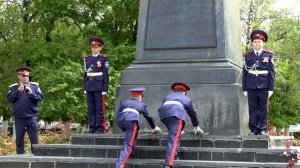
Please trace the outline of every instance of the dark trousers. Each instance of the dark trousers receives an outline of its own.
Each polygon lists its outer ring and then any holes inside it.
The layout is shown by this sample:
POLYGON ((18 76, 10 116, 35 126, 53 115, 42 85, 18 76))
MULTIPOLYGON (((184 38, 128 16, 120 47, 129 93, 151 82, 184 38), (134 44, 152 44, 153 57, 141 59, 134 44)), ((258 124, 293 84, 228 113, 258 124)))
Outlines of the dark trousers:
POLYGON ((168 143, 165 159, 165 165, 169 166, 173 166, 174 165, 174 161, 175 155, 179 152, 180 148, 180 142, 181 132, 183 129, 184 125, 184 121, 176 117, 170 117, 162 120, 162 121, 166 126, 168 130, 168 136, 167 145, 168 143))
POLYGON ((89 129, 91 132, 98 131, 103 132, 105 123, 105 117, 103 113, 103 107, 102 92, 100 91, 88 91, 87 94, 88 112, 88 119, 89 129))
POLYGON ((29 118, 21 119, 19 119, 15 118, 16 137, 16 140, 17 154, 24 154, 24 138, 25 132, 26 130, 28 134, 30 139, 31 145, 31 151, 33 152, 32 148, 32 144, 38 144, 38 129, 37 116, 29 118))
POLYGON ((118 126, 123 130, 125 130, 125 134, 124 143, 122 148, 120 152, 118 160, 116 164, 116 168, 124 168, 129 157, 134 151, 135 143, 136 143, 136 139, 138 135, 138 122, 136 121, 122 121, 118 123, 118 126))
POLYGON ((268 90, 266 89, 256 89, 254 90, 248 90, 248 96, 249 116, 249 130, 250 128, 251 132, 258 133, 261 131, 265 131, 267 128, 267 122, 268 110, 267 106, 268 98, 268 90))

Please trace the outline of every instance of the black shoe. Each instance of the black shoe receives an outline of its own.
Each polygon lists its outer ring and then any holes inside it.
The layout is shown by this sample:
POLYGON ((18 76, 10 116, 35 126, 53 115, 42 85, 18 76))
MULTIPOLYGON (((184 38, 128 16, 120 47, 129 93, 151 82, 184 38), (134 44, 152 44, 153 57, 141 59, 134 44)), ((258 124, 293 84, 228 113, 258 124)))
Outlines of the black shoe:
POLYGON ((260 131, 259 135, 267 135, 266 131, 260 131))

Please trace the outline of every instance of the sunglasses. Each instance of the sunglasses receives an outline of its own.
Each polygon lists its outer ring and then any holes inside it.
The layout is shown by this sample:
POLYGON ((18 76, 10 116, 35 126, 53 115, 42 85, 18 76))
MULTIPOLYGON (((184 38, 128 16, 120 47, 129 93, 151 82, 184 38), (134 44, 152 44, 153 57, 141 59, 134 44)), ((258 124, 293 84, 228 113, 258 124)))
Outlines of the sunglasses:
POLYGON ((30 75, 18 74, 21 75, 23 77, 30 77, 30 75))

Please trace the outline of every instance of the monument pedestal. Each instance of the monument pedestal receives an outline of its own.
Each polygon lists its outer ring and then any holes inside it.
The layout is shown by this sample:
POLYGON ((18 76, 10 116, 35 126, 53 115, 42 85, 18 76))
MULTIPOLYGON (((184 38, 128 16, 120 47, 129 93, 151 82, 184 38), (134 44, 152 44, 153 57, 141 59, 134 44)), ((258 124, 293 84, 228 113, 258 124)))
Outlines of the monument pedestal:
MULTIPOLYGON (((231 2, 224 0, 187 1, 179 0, 165 1, 167 0, 140 0, 140 7, 137 44, 135 61, 127 68, 122 72, 121 85, 118 89, 116 103, 116 112, 119 105, 119 101, 130 98, 128 90, 133 87, 146 87, 143 100, 148 106, 148 110, 161 128, 166 129, 159 120, 157 109, 161 106, 163 98, 171 91, 170 85, 175 82, 179 82, 186 83, 191 89, 188 94, 192 99, 202 129, 212 135, 244 135, 248 133, 247 125, 248 121, 247 107, 245 98, 242 94, 241 86, 240 82, 241 78, 241 69, 242 61, 239 10, 239 5, 238 1, 231 2)), ((185 125, 187 129, 192 128, 189 118, 185 125)), ((141 128, 149 128, 148 123, 144 120, 141 128)), ((120 131, 114 123, 114 133, 120 133, 120 131)))
MULTIPOLYGON (((240 70, 236 67, 228 62, 217 61, 213 63, 202 62, 168 63, 150 63, 152 64, 135 63, 122 72, 122 82, 118 92, 117 102, 128 98, 129 94, 128 90, 133 87, 142 86, 146 88, 143 100, 148 106, 147 108, 150 113, 155 119, 159 127, 166 129, 166 127, 160 122, 157 109, 159 108, 165 95, 172 91, 171 90, 170 85, 175 82, 186 82, 191 89, 188 93, 188 96, 192 98, 194 107, 197 112, 197 116, 200 122, 200 127, 206 132, 212 135, 244 135, 248 133, 248 129, 246 124, 248 120, 247 106, 238 81, 241 77, 240 70)), ((150 128, 146 120, 141 116, 143 121, 142 128, 150 128)), ((184 127, 188 129, 193 128, 189 118, 184 127)), ((120 131, 115 124, 114 127, 114 133, 120 133, 120 131)))

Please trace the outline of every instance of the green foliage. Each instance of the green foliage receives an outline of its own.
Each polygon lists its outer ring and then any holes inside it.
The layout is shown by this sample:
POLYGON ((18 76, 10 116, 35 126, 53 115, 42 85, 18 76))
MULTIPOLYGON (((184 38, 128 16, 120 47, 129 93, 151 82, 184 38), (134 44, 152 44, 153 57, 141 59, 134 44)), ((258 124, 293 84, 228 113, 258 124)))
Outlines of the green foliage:
POLYGON ((66 121, 70 120, 84 124, 87 119, 86 95, 85 97, 82 89, 83 67, 83 57, 91 52, 87 41, 90 36, 101 36, 107 43, 102 53, 107 54, 110 62, 109 74, 110 76, 110 83, 107 100, 107 117, 110 123, 112 123, 116 93, 116 88, 120 82, 121 71, 129 65, 134 58, 135 50, 134 44, 135 30, 135 21, 137 20, 138 6, 138 2, 133 0, 119 1, 120 0, 106 1, 92 1, 64 0, 50 1, 44 0, 38 1, 28 0, 28 4, 23 3, 26 1, 14 1, 1 3, 0 26, 0 59, 1 63, 0 70, 0 116, 7 118, 11 117, 12 113, 11 106, 6 99, 7 90, 10 85, 17 82, 15 69, 20 66, 25 66, 25 60, 32 60, 32 81, 38 82, 44 95, 44 98, 39 107, 39 118, 49 122, 61 120, 66 121))
POLYGON ((81 112, 86 111, 86 106, 82 105, 85 101, 83 94, 82 87, 82 76, 79 74, 83 74, 82 65, 68 60, 70 61, 64 61, 65 65, 62 65, 57 67, 53 67, 53 65, 49 64, 42 66, 40 66, 35 69, 37 72, 36 77, 40 81, 41 88, 45 88, 43 92, 44 94, 44 100, 41 104, 40 109, 40 117, 48 121, 56 121, 60 120, 64 121, 68 121, 72 119, 76 120, 78 122, 83 123, 86 118, 86 114, 81 112), (48 76, 45 79, 45 74, 48 76))
POLYGON ((277 20, 273 20, 270 27, 270 31, 269 35, 270 39, 267 45, 273 51, 275 56, 276 74, 276 79, 274 95, 271 97, 269 117, 271 124, 281 128, 286 127, 290 124, 300 123, 299 117, 300 115, 300 82, 299 84, 300 76, 300 47, 298 42, 300 39, 299 23, 295 20, 291 18, 282 18, 277 20))
POLYGON ((115 45, 126 42, 126 43, 130 44, 134 44, 134 43, 136 39, 137 29, 137 25, 138 7, 139 1, 135 0, 123 0, 121 4, 120 1, 103 1, 103 6, 105 6, 103 15, 103 20, 97 24, 97 27, 105 34, 109 35, 111 42, 115 45), (124 39, 121 42, 120 39, 124 39))
MULTIPOLYGON (((277 74, 276 81, 276 86, 274 94, 271 98, 270 109, 269 116, 271 124, 272 124, 280 128, 286 127, 291 124, 299 123, 300 119, 299 114, 300 114, 299 95, 300 94, 299 90, 300 86, 299 81, 299 75, 295 70, 296 66, 292 64, 291 65, 289 60, 277 60, 276 63, 277 74)), ((300 67, 300 60, 295 64, 300 67)))
MULTIPOLYGON (((300 26, 298 21, 291 18, 284 18, 286 19, 275 20, 272 22, 271 29, 270 38, 271 42, 268 45, 276 54, 278 56, 282 59, 288 59, 292 61, 295 61, 300 60, 300 46, 299 42, 300 38, 300 32, 299 30, 300 26)), ((293 62, 290 63, 293 64, 293 62)))

